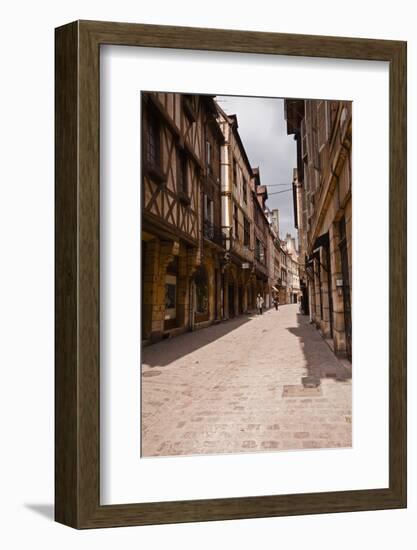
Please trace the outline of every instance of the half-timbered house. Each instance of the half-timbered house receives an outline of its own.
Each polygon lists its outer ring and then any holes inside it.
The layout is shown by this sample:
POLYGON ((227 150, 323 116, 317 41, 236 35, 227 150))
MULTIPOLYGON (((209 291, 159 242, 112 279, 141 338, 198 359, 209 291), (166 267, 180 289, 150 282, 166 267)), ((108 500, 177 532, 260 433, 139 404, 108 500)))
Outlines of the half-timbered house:
POLYGON ((220 226, 220 148, 223 136, 216 120, 217 115, 216 104, 211 96, 204 96, 151 92, 142 94, 142 339, 153 341, 212 321, 221 316, 220 266, 224 256, 224 246, 220 226))
POLYGON ((254 283, 254 232, 253 219, 252 184, 253 172, 238 131, 238 123, 236 115, 228 115, 218 106, 220 124, 224 137, 221 160, 222 220, 223 231, 226 235, 227 262, 223 278, 224 296, 223 305, 225 318, 231 318, 256 307, 256 297, 254 283))
POLYGON ((253 168, 253 191, 252 195, 254 218, 254 270, 256 281, 256 294, 260 294, 263 298, 265 307, 270 307, 271 298, 270 300, 271 293, 269 277, 269 267, 268 263, 269 255, 269 247, 272 246, 272 237, 270 233, 269 223, 265 215, 266 203, 268 196, 266 186, 261 185, 259 168, 253 168))

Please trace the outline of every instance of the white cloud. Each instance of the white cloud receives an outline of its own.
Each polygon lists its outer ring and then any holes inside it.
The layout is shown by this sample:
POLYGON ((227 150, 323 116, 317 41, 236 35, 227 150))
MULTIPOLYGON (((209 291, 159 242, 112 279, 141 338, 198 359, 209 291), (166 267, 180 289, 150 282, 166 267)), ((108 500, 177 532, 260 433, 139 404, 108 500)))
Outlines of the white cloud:
POLYGON ((288 232, 295 236, 292 191, 280 194, 271 194, 291 187, 293 170, 296 165, 296 146, 293 136, 288 136, 286 130, 286 122, 284 118, 284 100, 276 98, 263 98, 232 96, 217 96, 217 100, 226 114, 237 114, 240 135, 249 159, 253 167, 259 166, 262 184, 268 187, 269 198, 267 202, 270 209, 279 208, 281 221, 280 226, 281 238, 288 232), (278 184, 286 185, 275 186, 278 184))

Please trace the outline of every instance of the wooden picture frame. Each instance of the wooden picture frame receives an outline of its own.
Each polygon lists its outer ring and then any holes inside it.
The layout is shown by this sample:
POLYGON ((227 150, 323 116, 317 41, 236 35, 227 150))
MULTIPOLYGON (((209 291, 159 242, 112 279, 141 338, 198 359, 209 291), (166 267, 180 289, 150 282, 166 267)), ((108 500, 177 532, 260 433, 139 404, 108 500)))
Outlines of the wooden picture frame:
POLYGON ((85 21, 77 21, 56 29, 56 323, 55 480, 56 484, 55 521, 77 528, 91 528, 249 518, 401 508, 406 507, 406 42, 283 34, 85 21), (390 108, 389 155, 390 246, 389 251, 389 488, 317 493, 115 505, 100 505, 99 490, 100 485, 99 448, 100 443, 99 352, 99 50, 105 44, 331 58, 384 61, 389 63, 390 108))

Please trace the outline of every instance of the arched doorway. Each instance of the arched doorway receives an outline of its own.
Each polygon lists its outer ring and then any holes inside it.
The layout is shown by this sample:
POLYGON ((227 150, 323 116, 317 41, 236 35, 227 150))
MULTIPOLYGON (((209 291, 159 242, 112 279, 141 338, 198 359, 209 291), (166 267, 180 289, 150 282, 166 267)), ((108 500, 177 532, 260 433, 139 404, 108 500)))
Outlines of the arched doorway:
POLYGON ((228 282, 228 317, 231 318, 235 317, 236 313, 235 302, 235 280, 234 275, 230 274, 228 282))
POLYGON ((242 314, 244 309, 243 308, 243 290, 244 290, 242 285, 241 283, 238 287, 238 314, 242 314))
POLYGON ((208 276, 206 268, 204 266, 200 266, 197 270, 194 276, 195 300, 194 299, 195 309, 195 322, 197 323, 209 320, 209 291, 208 276))
POLYGON ((165 303, 164 326, 164 330, 172 329, 178 325, 178 294, 177 290, 178 282, 178 257, 174 257, 172 261, 167 266, 165 278, 165 303))

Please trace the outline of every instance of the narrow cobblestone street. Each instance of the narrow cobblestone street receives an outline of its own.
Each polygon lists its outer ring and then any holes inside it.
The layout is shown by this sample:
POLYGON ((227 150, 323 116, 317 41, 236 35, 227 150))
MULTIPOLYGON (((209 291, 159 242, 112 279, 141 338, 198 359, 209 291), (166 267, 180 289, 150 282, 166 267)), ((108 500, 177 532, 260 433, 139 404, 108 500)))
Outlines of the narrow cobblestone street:
POLYGON ((245 315, 193 333, 189 333, 143 348, 142 356, 142 456, 157 456, 248 452, 297 449, 351 447, 351 382, 349 369, 335 357, 327 344, 305 316, 298 314, 298 305, 283 305, 278 311, 270 310, 261 315, 245 315), (313 387, 303 386, 302 379, 310 375, 320 380, 320 385, 313 387))

